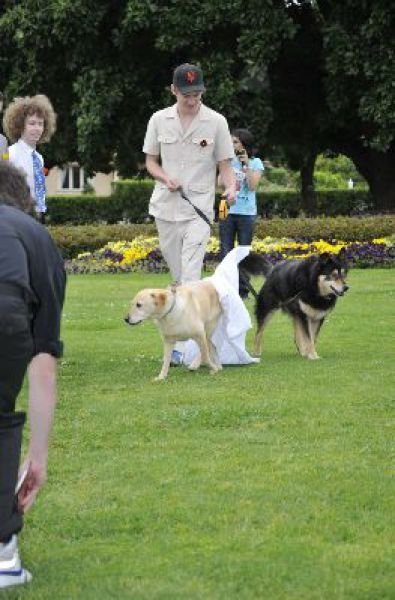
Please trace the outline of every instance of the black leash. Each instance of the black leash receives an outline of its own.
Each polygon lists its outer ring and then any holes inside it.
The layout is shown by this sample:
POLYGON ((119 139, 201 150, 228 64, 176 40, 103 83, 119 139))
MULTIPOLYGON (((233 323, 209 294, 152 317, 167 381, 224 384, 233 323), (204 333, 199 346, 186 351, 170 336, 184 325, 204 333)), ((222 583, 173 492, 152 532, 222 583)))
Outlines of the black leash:
POLYGON ((200 217, 208 224, 211 229, 211 223, 206 214, 193 203, 192 202, 186 195, 182 189, 181 187, 179 190, 181 197, 189 203, 200 217))
MULTIPOLYGON (((186 195, 181 187, 179 190, 181 197, 189 203, 200 217, 208 224, 211 229, 211 223, 205 213, 194 204, 186 195)), ((251 284, 249 277, 247 273, 244 269, 239 267, 239 272, 242 279, 245 284, 256 299, 258 298, 258 294, 251 284)))

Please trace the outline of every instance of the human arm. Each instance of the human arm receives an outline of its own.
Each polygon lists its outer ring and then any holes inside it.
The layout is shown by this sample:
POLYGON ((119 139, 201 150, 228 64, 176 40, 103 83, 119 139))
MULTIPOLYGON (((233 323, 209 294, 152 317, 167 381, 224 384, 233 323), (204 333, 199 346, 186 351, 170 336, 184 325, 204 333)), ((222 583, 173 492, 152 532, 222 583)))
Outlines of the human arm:
POLYGON ((21 472, 27 468, 27 474, 18 496, 18 505, 21 512, 26 512, 32 506, 39 491, 47 479, 47 468, 49 440, 53 425, 54 413, 57 396, 57 386, 56 382, 57 372, 57 361, 55 357, 46 353, 40 353, 33 357, 28 370, 29 394, 29 404, 30 440, 27 454, 24 463, 21 468, 21 472))
POLYGON ((161 156, 160 129, 160 113, 155 113, 149 120, 142 149, 146 156, 145 166, 149 174, 156 180, 162 183, 171 191, 175 191, 181 186, 175 178, 168 175, 163 168, 160 160, 161 156))
POLYGON ((242 165, 242 168, 245 175, 246 181, 249 191, 255 191, 257 188, 262 175, 262 169, 255 169, 251 168, 250 161, 246 150, 244 148, 241 153, 237 153, 237 157, 242 165))
POLYGON ((27 475, 18 495, 18 505, 24 512, 30 508, 46 479, 49 439, 52 428, 57 395, 56 383, 57 371, 57 358, 62 356, 63 346, 60 336, 61 314, 65 295, 66 277, 62 258, 47 231, 35 224, 34 229, 34 243, 29 246, 30 285, 35 295, 40 301, 38 306, 34 305, 32 326, 34 353, 28 369, 30 440, 27 454, 20 471, 21 473, 28 467, 27 475))
POLYGON ((168 176, 160 164, 159 160, 159 156, 147 154, 146 159, 145 165, 147 170, 154 179, 160 181, 165 184, 168 189, 173 192, 180 188, 180 184, 176 178, 168 176))
POLYGON ((219 175, 218 179, 225 188, 223 195, 227 197, 228 204, 234 204, 236 195, 236 180, 233 168, 230 160, 226 159, 221 161, 218 163, 219 175))

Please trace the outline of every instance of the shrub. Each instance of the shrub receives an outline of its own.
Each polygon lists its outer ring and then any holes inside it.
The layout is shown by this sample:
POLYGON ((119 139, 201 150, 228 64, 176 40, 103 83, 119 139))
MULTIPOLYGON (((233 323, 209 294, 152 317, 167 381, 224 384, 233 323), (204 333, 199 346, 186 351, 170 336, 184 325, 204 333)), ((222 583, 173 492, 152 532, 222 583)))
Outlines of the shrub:
POLYGON ((130 241, 141 235, 146 236, 156 235, 156 227, 152 224, 137 224, 133 225, 95 225, 73 226, 49 226, 49 231, 56 243, 62 255, 66 259, 70 259, 75 257, 82 252, 93 252, 110 241, 124 240, 130 241))
POLYGON ((148 179, 146 180, 120 180, 114 183, 113 188, 113 192, 114 202, 118 210, 117 214, 118 218, 114 222, 121 220, 132 223, 142 223, 149 217, 148 212, 149 201, 152 193, 154 184, 152 180, 148 179))
POLYGON ((255 229, 255 235, 262 239, 267 236, 278 238, 287 237, 295 239, 304 239, 309 241, 319 239, 332 240, 341 239, 349 241, 368 241, 374 238, 390 236, 395 233, 395 215, 384 215, 382 216, 358 217, 348 217, 342 216, 327 218, 307 218, 258 220, 255 229))
POLYGON ((344 155, 335 155, 332 153, 318 155, 315 166, 315 175, 317 171, 335 174, 339 175, 342 179, 343 183, 343 188, 347 188, 347 183, 350 178, 353 180, 356 185, 366 186, 366 181, 357 170, 353 162, 349 158, 344 155))
MULTIPOLYGON (((353 242, 349 243, 342 241, 332 243, 322 240, 318 240, 314 242, 299 242, 287 239, 275 240, 268 238, 261 240, 254 238, 252 242, 252 251, 264 254, 273 265, 282 260, 296 258, 305 258, 314 254, 322 254, 327 252, 337 254, 344 248, 349 266, 368 267, 393 267, 395 260, 393 249, 388 240, 382 238, 373 240, 369 242, 353 242)), ((139 237, 130 242, 111 242, 93 253, 84 253, 79 255, 77 259, 66 262, 66 268, 69 273, 94 273, 105 272, 109 273, 126 272, 141 270, 151 272, 166 272, 168 268, 158 245, 158 237, 147 238, 139 237)), ((220 259, 218 238, 211 237, 207 246, 204 262, 205 270, 214 268, 220 259)))
MULTIPOLYGON (((269 220, 258 219, 255 229, 256 237, 262 239, 266 237, 301 239, 308 241, 322 239, 330 241, 340 239, 350 241, 368 241, 377 237, 388 237, 395 234, 395 215, 386 215, 379 217, 354 217, 281 219, 277 218, 269 220)), ((88 251, 92 252, 102 247, 108 242, 122 240, 131 241, 140 236, 151 236, 156 235, 156 229, 154 224, 119 224, 115 225, 54 226, 50 226, 49 230, 64 257, 68 259, 76 257, 79 253, 88 251)), ((218 237, 218 226, 216 223, 212 229, 212 234, 218 237)))
POLYGON ((106 209, 108 209, 105 204, 109 201, 108 197, 97 196, 93 194, 83 194, 79 195, 68 195, 48 196, 46 200, 47 204, 48 214, 47 222, 51 224, 64 224, 68 223, 77 225, 78 224, 97 222, 101 220, 106 220, 106 209))
POLYGON ((142 223, 148 216, 148 205, 153 186, 152 180, 123 180, 116 182, 113 186, 113 192, 111 196, 98 196, 91 194, 51 196, 47 198, 48 214, 48 223, 55 225, 70 223, 76 225, 104 222, 110 224, 122 222, 142 223))
MULTIPOLYGON (((91 194, 54 196, 47 198, 48 210, 48 223, 53 225, 68 224, 79 225, 93 223, 104 223, 113 224, 121 222, 134 223, 143 223, 150 219, 148 212, 149 199, 153 188, 153 180, 122 180, 114 183, 112 196, 96 196, 91 194)), ((372 208, 372 201, 368 190, 342 190, 320 190, 315 192, 317 208, 317 214, 322 214, 328 216, 358 214, 363 214, 372 208)), ((296 191, 287 189, 276 191, 257 191, 257 198, 258 214, 267 218, 279 216, 285 218, 296 217, 302 213, 302 205, 300 193, 296 191)), ((216 208, 218 208, 220 196, 220 190, 216 195, 216 208)))
POLYGON ((270 182, 280 186, 289 187, 293 185, 292 179, 289 173, 285 168, 281 167, 271 167, 265 169, 264 173, 264 177, 270 182))
MULTIPOLYGON (((320 190, 314 192, 316 199, 316 211, 318 215, 332 216, 341 215, 366 214, 372 207, 372 200, 368 190, 346 190, 342 189, 336 190, 320 190)), ((257 192, 257 207, 259 216, 274 217, 280 216, 285 218, 296 217, 302 213, 302 200, 299 192, 284 190, 285 191, 267 192, 257 192)))
POLYGON ((345 183, 341 175, 324 171, 314 171, 314 185, 317 190, 330 189, 345 189, 345 183))

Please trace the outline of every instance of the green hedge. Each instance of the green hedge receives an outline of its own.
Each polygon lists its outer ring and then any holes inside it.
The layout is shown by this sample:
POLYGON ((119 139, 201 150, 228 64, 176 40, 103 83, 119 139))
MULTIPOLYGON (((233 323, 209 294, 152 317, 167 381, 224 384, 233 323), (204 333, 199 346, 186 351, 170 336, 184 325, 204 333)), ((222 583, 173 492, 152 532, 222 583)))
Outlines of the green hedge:
POLYGON ((258 218, 255 228, 255 235, 259 238, 270 236, 275 238, 288 237, 294 239, 303 239, 307 241, 322 239, 330 241, 334 240, 355 241, 368 241, 380 237, 389 237, 395 235, 395 215, 382 215, 378 216, 352 217, 343 216, 331 217, 282 219, 278 218, 266 220, 258 218))
POLYGON ((155 224, 106 225, 94 225, 90 224, 73 226, 68 225, 62 226, 49 226, 48 229, 65 259, 75 258, 80 252, 92 252, 102 247, 110 241, 124 240, 129 241, 140 235, 145 236, 157 236, 155 224))
MULTIPOLYGON (((372 207, 372 200, 369 192, 365 190, 339 190, 320 190, 315 192, 316 202, 317 210, 316 208, 317 215, 333 216, 342 215, 359 215, 366 214, 372 207)), ((284 190, 286 191, 264 192, 257 192, 257 206, 259 215, 269 217, 297 217, 303 213, 302 206, 302 200, 299 192, 284 190)))
POLYGON ((115 182, 111 196, 100 196, 92 194, 51 196, 47 197, 48 215, 48 223, 55 225, 70 223, 76 225, 95 223, 103 223, 114 224, 124 220, 134 223, 142 223, 148 216, 148 206, 153 187, 153 181, 126 181, 115 182))
MULTIPOLYGON (((257 237, 262 238, 269 236, 276 238, 288 237, 296 239, 304 239, 308 241, 320 239, 354 241, 368 241, 377 237, 387 237, 395 235, 395 215, 372 217, 346 217, 305 219, 301 218, 291 219, 258 219, 256 224, 255 233, 257 237)), ((139 235, 148 236, 156 235, 156 227, 152 224, 125 224, 121 225, 96 225, 74 226, 50 226, 49 230, 65 258, 75 258, 80 252, 93 251, 102 247, 109 241, 125 240, 130 241, 139 235)), ((213 235, 218 235, 218 227, 216 223, 212 229, 213 235)))
MULTIPOLYGON (((115 224, 120 222, 143 223, 149 219, 148 210, 149 199, 153 188, 153 180, 123 180, 115 183, 113 187, 113 192, 111 196, 97 196, 92 194, 53 196, 47 198, 48 210, 48 222, 54 225, 70 223, 76 225, 94 223, 101 223, 115 224)), ((372 204, 369 192, 364 190, 323 190, 316 192, 317 208, 317 213, 328 216, 362 214, 371 209, 372 204)), ((272 192, 266 191, 257 193, 258 214, 265 217, 296 217, 302 213, 302 207, 300 193, 293 191, 286 190, 272 192)), ((217 207, 220 195, 218 192, 216 199, 217 207)))

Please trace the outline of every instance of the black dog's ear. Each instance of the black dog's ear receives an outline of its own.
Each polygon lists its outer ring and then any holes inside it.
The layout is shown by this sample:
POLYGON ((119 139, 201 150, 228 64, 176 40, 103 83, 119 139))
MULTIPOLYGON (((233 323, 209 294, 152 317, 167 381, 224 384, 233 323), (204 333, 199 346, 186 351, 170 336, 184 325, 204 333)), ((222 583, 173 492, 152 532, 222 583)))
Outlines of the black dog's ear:
POLYGON ((330 261, 332 260, 332 256, 327 252, 323 252, 323 253, 319 255, 319 260, 322 265, 326 264, 330 261))
POLYGON ((338 256, 338 258, 342 263, 346 263, 347 261, 347 255, 346 248, 343 246, 337 256, 338 256))

